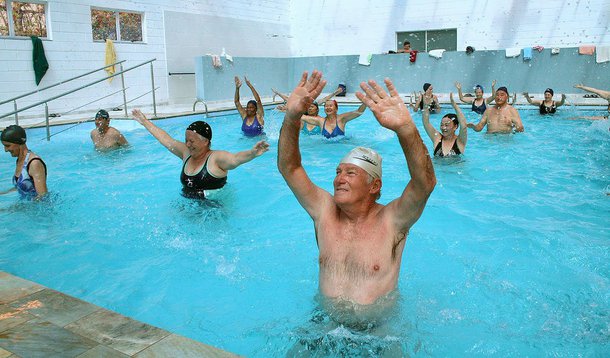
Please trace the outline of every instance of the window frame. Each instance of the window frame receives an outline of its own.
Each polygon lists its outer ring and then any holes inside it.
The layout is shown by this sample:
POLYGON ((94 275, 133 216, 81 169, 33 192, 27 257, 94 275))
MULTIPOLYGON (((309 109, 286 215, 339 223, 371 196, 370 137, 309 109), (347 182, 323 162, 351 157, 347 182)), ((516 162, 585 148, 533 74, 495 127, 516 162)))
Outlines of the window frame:
POLYGON ((8 35, 4 35, 0 34, 0 39, 18 39, 29 40, 31 35, 15 35, 15 25, 13 19, 13 11, 12 2, 18 2, 35 4, 44 5, 45 26, 46 30, 46 36, 38 38, 46 40, 51 40, 50 11, 49 10, 50 5, 49 1, 39 0, 5 0, 6 5, 7 19, 8 31, 8 35))
POLYGON ((111 40, 115 43, 146 44, 145 19, 145 12, 132 10, 111 8, 107 8, 94 6, 90 6, 89 17, 91 25, 92 41, 95 43, 104 43, 105 39, 100 40, 93 38, 93 25, 91 17, 91 12, 94 10, 112 12, 115 16, 115 26, 117 34, 117 40, 111 40), (120 13, 127 13, 136 14, 140 15, 141 21, 141 30, 142 40, 138 41, 122 40, 121 38, 120 13))
MULTIPOLYGON (((399 36, 406 34, 419 33, 423 33, 425 49, 420 51, 424 52, 428 52, 432 49, 429 49, 428 33, 436 31, 449 31, 454 30, 455 32, 456 43, 455 46, 457 51, 457 37, 458 28, 438 28, 436 29, 417 30, 403 31, 395 31, 395 42, 397 45, 397 50, 402 49, 402 42, 405 40, 399 42, 399 36)), ((453 50, 447 50, 450 51, 455 51, 453 50)))

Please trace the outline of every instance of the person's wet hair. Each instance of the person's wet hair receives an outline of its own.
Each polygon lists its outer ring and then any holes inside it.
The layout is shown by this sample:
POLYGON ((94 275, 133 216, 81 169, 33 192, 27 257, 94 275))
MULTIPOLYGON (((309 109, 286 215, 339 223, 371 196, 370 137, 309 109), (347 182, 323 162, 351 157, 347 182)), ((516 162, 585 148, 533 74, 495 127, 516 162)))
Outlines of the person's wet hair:
POLYGON ((459 122, 456 114, 451 113, 447 113, 443 118, 446 118, 444 117, 451 119, 453 123, 457 126, 459 126, 459 122))
POLYGON ((253 104, 255 107, 256 109, 258 106, 256 100, 251 100, 247 102, 247 105, 253 104))

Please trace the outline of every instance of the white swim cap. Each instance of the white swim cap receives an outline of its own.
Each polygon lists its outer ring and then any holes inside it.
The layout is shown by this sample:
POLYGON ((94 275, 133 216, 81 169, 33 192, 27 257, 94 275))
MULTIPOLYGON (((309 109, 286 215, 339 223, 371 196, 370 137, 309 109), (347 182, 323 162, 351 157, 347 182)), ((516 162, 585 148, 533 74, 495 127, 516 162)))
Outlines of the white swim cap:
POLYGON ((356 147, 349 152, 346 156, 344 156, 340 163, 352 164, 358 166, 364 170, 374 178, 378 178, 381 179, 382 171, 382 159, 380 155, 372 149, 363 147, 356 147))

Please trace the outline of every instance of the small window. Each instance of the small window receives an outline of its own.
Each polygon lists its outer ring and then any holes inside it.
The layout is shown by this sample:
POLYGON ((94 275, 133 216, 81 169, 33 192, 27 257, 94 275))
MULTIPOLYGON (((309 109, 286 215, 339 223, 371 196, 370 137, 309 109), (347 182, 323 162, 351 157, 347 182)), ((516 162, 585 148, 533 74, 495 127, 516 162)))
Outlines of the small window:
POLYGON ((8 36, 9 34, 8 18, 8 14, 6 0, 0 0, 0 36, 8 36))
POLYGON ((142 14, 140 13, 111 10, 91 9, 91 16, 93 39, 95 41, 104 41, 108 39, 116 41, 143 42, 142 27, 142 14))
POLYGON ((27 37, 31 36, 48 37, 47 26, 47 4, 43 2, 22 1, 0 0, 0 36, 14 36, 27 37))
POLYGON ((436 49, 444 49, 448 51, 457 51, 457 29, 442 29, 440 30, 412 31, 413 32, 397 32, 398 49, 402 49, 402 45, 405 41, 409 41, 411 44, 411 48, 415 50, 427 52, 436 49))

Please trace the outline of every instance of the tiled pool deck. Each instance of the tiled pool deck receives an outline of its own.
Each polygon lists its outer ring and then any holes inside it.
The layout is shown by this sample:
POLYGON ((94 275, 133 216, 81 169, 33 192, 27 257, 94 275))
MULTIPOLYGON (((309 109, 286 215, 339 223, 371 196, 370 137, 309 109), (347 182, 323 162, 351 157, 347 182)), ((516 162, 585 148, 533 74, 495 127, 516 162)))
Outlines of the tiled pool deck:
POLYGON ((235 355, 132 319, 7 273, 0 271, 0 358, 26 358, 31 357, 50 358, 76 357, 80 358, 99 357, 118 358, 123 357, 176 357, 238 357, 235 355))

